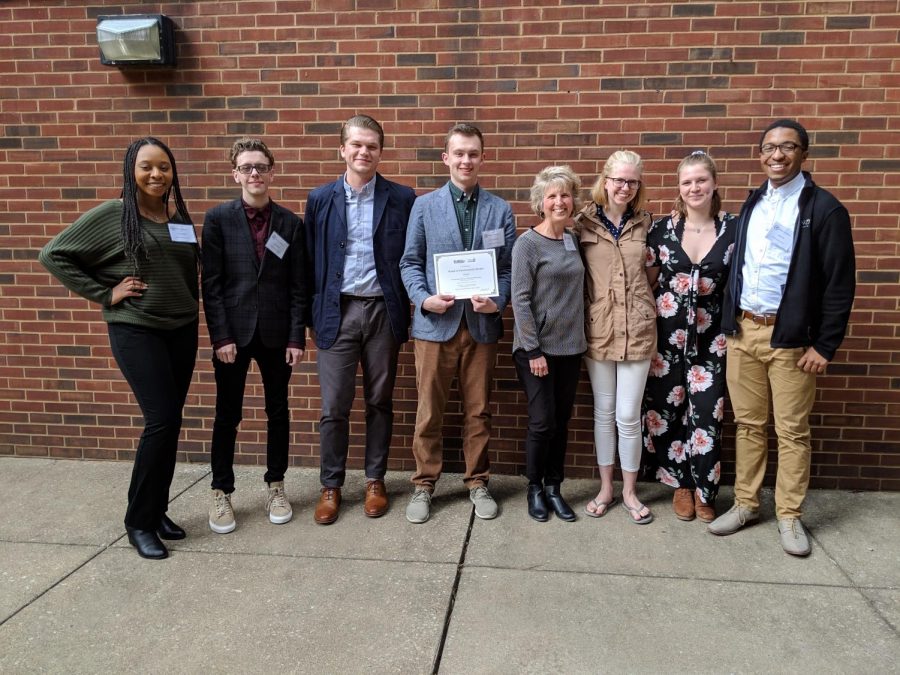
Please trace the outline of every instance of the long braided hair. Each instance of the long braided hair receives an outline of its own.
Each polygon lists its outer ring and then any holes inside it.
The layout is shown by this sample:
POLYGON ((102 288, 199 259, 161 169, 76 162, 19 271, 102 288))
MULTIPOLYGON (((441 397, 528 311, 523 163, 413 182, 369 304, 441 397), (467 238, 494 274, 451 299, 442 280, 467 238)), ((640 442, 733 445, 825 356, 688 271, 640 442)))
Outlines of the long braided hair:
POLYGON ((166 153, 171 164, 173 177, 172 184, 161 199, 168 215, 168 204, 170 193, 174 192, 175 203, 178 219, 193 225, 181 193, 175 159, 170 149, 161 140, 148 136, 135 141, 128 147, 124 158, 123 173, 124 180, 121 196, 123 206, 121 227, 125 256, 132 260, 135 276, 141 277, 141 264, 150 258, 147 251, 137 198, 138 190, 135 177, 136 158, 140 148, 149 145, 158 146, 166 153))

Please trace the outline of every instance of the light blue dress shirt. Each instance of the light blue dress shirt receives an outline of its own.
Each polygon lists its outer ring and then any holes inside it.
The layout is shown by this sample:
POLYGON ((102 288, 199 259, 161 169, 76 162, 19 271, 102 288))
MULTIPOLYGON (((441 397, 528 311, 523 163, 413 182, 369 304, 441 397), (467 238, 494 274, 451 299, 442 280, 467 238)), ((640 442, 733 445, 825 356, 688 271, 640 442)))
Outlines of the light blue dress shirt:
POLYGON ((377 277, 374 254, 373 229, 375 177, 358 191, 354 190, 344 178, 344 185, 347 224, 348 228, 344 266, 341 289, 342 294, 371 297, 384 295, 377 277))

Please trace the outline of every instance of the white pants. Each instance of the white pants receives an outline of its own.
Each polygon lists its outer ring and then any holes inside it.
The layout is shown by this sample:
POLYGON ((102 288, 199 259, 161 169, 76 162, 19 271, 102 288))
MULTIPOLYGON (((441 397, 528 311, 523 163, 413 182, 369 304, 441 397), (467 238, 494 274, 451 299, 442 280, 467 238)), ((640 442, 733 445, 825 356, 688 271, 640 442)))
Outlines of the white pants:
POLYGON ((594 429, 595 447, 599 466, 609 466, 614 464, 617 435, 620 464, 623 471, 636 472, 640 469, 641 446, 641 407, 644 389, 650 366, 650 360, 632 361, 597 361, 585 356, 585 360, 593 392, 594 429))

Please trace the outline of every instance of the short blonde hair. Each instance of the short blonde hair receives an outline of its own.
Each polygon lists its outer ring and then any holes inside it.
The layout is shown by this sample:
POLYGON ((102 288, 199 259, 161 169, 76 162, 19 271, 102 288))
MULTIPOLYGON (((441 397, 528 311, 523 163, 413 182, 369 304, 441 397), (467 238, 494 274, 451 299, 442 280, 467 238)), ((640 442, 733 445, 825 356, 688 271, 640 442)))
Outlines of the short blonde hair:
POLYGON ((547 189, 554 185, 562 186, 572 194, 574 205, 573 215, 580 210, 580 201, 579 194, 581 187, 581 180, 568 165, 546 167, 539 172, 535 178, 530 193, 531 210, 538 216, 542 216, 542 209, 543 199, 547 189))
MULTIPOLYGON (((608 205, 608 198, 604 183, 606 178, 613 177, 612 173, 616 164, 628 164, 634 166, 642 175, 643 169, 643 161, 637 153, 629 150, 618 150, 609 156, 598 179, 592 188, 591 197, 599 205, 604 207, 608 205)), ((643 181, 628 206, 636 213, 641 210, 646 200, 646 194, 643 181)))

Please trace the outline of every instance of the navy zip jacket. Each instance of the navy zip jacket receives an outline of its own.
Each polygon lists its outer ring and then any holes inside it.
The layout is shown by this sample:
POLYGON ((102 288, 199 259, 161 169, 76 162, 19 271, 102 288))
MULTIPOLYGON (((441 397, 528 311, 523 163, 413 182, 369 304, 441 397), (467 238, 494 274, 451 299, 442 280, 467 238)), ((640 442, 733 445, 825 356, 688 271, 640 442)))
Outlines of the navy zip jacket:
MULTIPOLYGON (((815 185, 809 173, 803 172, 805 183, 799 199, 799 217, 794 232, 794 245, 786 282, 774 325, 771 342, 772 348, 814 347, 819 354, 830 361, 844 338, 855 293, 855 257, 848 211, 831 193, 815 185)), ((751 193, 742 207, 738 221, 732 269, 724 299, 722 329, 727 334, 734 335, 738 330, 739 303, 742 290, 742 276, 747 233, 753 207, 767 190, 768 181, 751 193)))

